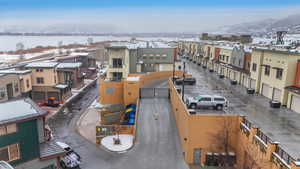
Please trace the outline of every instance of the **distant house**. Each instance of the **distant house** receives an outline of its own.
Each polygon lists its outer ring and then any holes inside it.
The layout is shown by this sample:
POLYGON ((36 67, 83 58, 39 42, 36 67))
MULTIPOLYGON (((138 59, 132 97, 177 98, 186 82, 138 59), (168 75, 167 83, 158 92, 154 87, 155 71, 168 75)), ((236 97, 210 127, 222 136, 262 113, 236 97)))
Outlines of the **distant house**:
POLYGON ((22 96, 25 97, 31 97, 32 86, 31 77, 31 70, 2 70, 1 69, 0 74, 4 74, 8 75, 10 74, 17 75, 19 80, 20 86, 20 91, 22 96))
POLYGON ((67 98, 71 96, 71 87, 67 84, 61 84, 58 79, 57 65, 60 63, 54 62, 33 62, 33 63, 26 64, 25 69, 33 71, 32 72, 32 99, 37 102, 42 102, 48 100, 49 97, 54 97, 58 101, 63 101, 67 99, 67 98))
POLYGON ((0 72, 0 102, 3 102, 11 99, 16 98, 21 96, 20 86, 19 79, 18 75, 14 74, 1 74, 0 72))
POLYGON ((45 129, 45 117, 47 113, 41 109, 33 102, 29 99, 18 99, 20 100, 8 101, 0 104, 0 161, 6 161, 16 169, 53 169, 58 168, 59 157, 63 156, 66 152, 61 148, 54 142, 50 141, 47 141, 49 138, 45 129))
POLYGON ((79 88, 83 86, 84 84, 84 75, 82 71, 81 72, 81 67, 82 63, 78 62, 76 63, 62 63, 58 64, 57 68, 58 76, 58 80, 60 84, 66 84, 70 86, 72 88, 79 88))

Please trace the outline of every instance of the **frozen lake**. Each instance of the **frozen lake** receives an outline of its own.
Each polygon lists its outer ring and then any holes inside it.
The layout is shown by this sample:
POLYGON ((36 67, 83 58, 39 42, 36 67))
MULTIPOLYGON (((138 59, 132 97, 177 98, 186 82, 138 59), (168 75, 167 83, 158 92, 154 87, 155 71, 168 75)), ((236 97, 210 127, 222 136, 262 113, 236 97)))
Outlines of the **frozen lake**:
MULTIPOLYGON (((78 43, 79 44, 86 44, 89 37, 93 38, 93 41, 96 42, 111 40, 130 40, 131 38, 132 37, 120 36, 0 36, 0 51, 5 51, 16 50, 16 44, 20 42, 24 44, 24 49, 32 48, 36 46, 50 46, 48 45, 54 46, 58 46, 59 41, 63 41, 63 45, 78 43)), ((136 39, 149 40, 156 40, 160 39, 167 40, 172 40, 176 39, 174 38, 146 37, 148 38, 138 38, 136 39)))

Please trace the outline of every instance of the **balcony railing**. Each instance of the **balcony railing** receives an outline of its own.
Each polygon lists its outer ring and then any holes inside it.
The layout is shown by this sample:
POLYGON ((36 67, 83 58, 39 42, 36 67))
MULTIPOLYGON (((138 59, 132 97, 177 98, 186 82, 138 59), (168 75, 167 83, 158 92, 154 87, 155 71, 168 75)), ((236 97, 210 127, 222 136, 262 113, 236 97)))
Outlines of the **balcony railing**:
POLYGON ((275 156, 276 157, 280 160, 281 160, 283 164, 285 164, 285 162, 287 167, 291 165, 291 161, 292 162, 296 160, 293 158, 285 151, 279 146, 277 146, 276 151, 273 153, 275 156))

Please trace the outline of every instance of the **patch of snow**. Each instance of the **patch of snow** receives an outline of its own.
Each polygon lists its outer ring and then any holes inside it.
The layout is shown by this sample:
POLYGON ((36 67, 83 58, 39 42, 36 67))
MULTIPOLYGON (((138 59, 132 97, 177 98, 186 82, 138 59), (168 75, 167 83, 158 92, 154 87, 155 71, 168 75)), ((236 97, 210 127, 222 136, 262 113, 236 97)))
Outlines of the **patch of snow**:
POLYGON ((120 134, 119 136, 121 143, 120 145, 115 145, 113 139, 113 138, 117 138, 117 135, 108 136, 104 137, 101 141, 101 145, 102 145, 109 150, 115 152, 125 152, 125 151, 130 149, 133 145, 133 135, 124 134, 120 134))
POLYGON ((139 81, 140 77, 127 77, 127 80, 130 81, 139 81))

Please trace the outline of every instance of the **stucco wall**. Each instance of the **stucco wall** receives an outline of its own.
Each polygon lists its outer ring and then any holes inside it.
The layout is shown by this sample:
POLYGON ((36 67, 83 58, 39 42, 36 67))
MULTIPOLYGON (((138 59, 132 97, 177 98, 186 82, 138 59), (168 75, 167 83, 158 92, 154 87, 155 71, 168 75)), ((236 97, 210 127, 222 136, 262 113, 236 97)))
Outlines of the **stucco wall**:
POLYGON ((54 86, 58 84, 58 79, 56 70, 53 68, 46 68, 48 69, 44 68, 43 71, 44 72, 37 72, 36 69, 35 69, 31 68, 33 69, 29 69, 32 70, 32 77, 31 75, 32 86, 54 86), (44 82, 43 84, 39 84, 37 83, 37 79, 35 78, 40 77, 44 78, 44 82), (56 77, 56 81, 55 79, 56 77))

